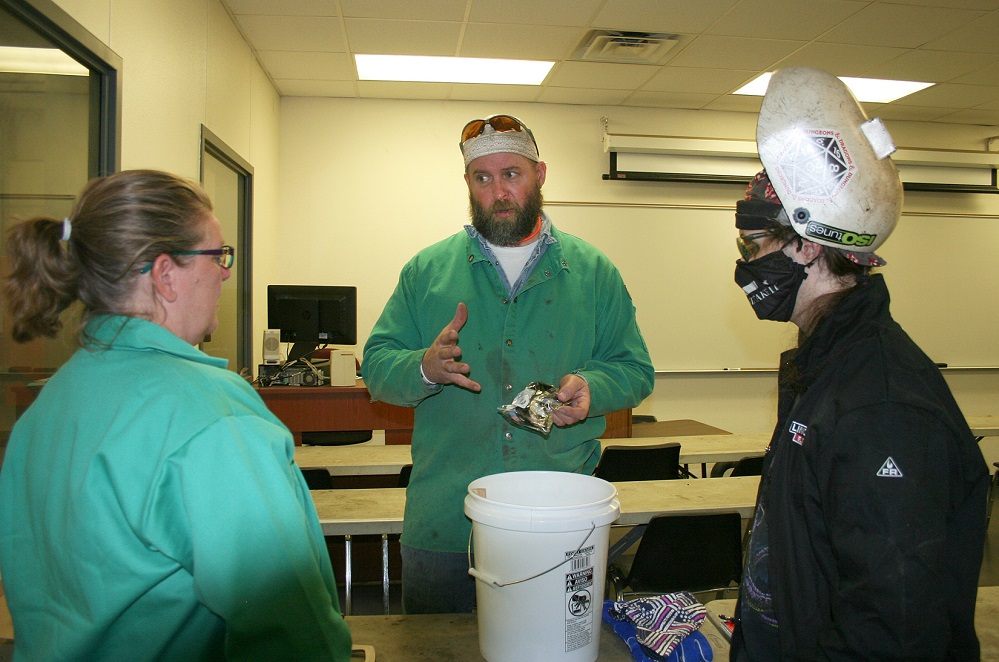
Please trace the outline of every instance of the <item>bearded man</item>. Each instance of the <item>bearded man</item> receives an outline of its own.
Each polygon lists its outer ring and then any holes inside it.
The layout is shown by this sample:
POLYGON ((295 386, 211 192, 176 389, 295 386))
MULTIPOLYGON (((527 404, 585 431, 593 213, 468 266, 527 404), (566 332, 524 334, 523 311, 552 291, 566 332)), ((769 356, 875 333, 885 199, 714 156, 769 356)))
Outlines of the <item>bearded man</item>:
POLYGON ((654 372, 630 296, 617 268, 594 246, 556 229, 543 210, 541 188, 548 173, 531 130, 512 115, 494 115, 467 123, 460 137, 472 222, 464 230, 421 251, 404 266, 397 286, 365 344, 361 373, 373 399, 416 409, 412 447, 413 469, 408 487, 402 545, 403 606, 406 613, 470 613, 475 607, 475 583, 468 574, 470 523, 462 508, 470 481, 499 472, 541 470, 592 473, 601 454, 598 438, 605 430, 604 414, 639 405, 653 390, 654 372), (552 415, 553 426, 547 434, 512 422, 498 411, 533 381, 555 385, 561 406, 552 415))

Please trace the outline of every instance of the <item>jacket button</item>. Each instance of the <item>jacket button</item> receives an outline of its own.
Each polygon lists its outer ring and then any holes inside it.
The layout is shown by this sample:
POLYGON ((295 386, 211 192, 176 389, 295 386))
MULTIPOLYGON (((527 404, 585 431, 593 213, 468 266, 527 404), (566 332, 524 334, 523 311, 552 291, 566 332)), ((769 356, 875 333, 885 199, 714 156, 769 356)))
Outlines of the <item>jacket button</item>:
POLYGON ((512 440, 512 434, 508 432, 506 433, 505 434, 505 438, 509 440, 512 440))
POLYGON ((513 343, 511 339, 507 339, 509 340, 506 340, 506 345, 508 346, 512 346, 513 343))
POLYGON ((474 258, 474 255, 469 254, 471 255, 468 256, 468 260, 470 263, 473 262, 474 258))

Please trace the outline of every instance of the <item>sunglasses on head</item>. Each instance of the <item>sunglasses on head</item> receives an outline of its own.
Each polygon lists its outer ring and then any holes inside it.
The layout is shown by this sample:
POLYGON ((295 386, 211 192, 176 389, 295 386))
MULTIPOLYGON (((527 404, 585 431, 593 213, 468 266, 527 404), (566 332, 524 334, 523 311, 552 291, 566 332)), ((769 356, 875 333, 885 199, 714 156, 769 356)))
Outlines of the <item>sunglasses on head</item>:
POLYGON ((476 119, 471 121, 466 124, 461 133, 461 138, 460 145, 471 139, 480 136, 487 125, 492 127, 494 131, 499 132, 522 131, 526 132, 537 148, 537 144, 532 132, 525 124, 518 119, 510 115, 499 114, 482 119, 476 119))

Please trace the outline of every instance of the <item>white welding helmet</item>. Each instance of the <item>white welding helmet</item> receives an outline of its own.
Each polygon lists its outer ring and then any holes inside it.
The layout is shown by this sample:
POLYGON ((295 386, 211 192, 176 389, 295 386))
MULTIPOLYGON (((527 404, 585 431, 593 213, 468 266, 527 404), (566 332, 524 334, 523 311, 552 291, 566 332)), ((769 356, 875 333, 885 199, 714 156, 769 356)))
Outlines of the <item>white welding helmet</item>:
POLYGON ((903 197, 902 185, 895 166, 888 156, 896 150, 891 138, 880 119, 868 120, 856 99, 843 82, 827 71, 803 67, 780 69, 772 76, 759 113, 757 136, 759 156, 794 230, 801 236, 814 242, 842 250, 855 262, 874 266, 884 262, 873 253, 887 239, 899 219, 903 197))

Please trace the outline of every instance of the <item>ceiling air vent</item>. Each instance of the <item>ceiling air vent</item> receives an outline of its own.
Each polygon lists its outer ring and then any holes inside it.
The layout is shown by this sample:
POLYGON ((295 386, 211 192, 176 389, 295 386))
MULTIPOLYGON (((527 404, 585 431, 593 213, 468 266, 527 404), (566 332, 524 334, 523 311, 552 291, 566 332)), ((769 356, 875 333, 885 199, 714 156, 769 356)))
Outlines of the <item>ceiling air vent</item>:
POLYGON ((573 59, 584 61, 642 64, 660 64, 666 54, 677 42, 677 36, 668 34, 603 30, 594 30, 588 34, 574 55, 573 59))

